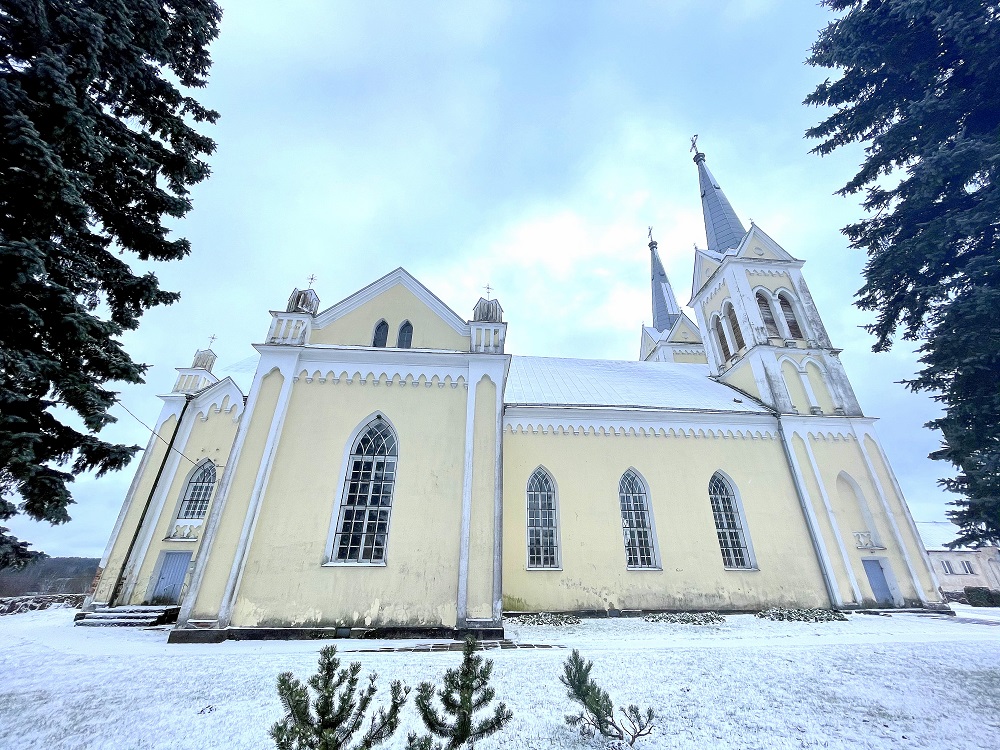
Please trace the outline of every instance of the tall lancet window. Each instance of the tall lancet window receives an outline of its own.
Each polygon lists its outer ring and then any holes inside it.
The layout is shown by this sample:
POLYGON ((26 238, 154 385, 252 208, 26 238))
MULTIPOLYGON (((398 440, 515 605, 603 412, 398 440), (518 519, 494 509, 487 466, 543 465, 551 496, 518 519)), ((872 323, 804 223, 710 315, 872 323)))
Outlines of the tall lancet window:
POLYGON ((803 334, 795 315, 791 302, 783 295, 779 295, 778 298, 780 307, 788 330, 791 337, 796 339, 800 339, 804 338, 803 334))
POLYGON ((746 540, 746 536, 735 492, 725 477, 718 473, 712 476, 709 485, 709 494, 719 543, 725 568, 741 568, 746 569, 754 567, 746 540))
POLYGON ((630 568, 656 568, 658 564, 656 559, 653 526, 645 485, 636 473, 630 469, 620 479, 620 506, 627 565, 630 568))
POLYGON ((216 469, 214 463, 208 460, 199 467, 195 471, 187 483, 184 494, 177 517, 177 521, 200 519, 205 517, 216 480, 216 469))
POLYGON ((556 502, 553 483, 547 472, 540 467, 530 477, 527 486, 527 527, 528 557, 527 564, 529 568, 556 568, 560 567, 556 502))
POLYGON ((767 336, 778 338, 780 335, 770 302, 762 291, 756 294, 756 301, 767 332, 767 336))
POLYGON ((733 332, 735 347, 737 352, 741 350, 745 347, 745 343, 735 312, 734 308, 731 304, 727 304, 725 313, 733 332))
POLYGON ((412 340, 413 328, 412 324, 408 321, 404 321, 399 329, 397 339, 397 348, 410 348, 412 340))
POLYGON ((714 320, 714 327, 719 346, 723 356, 723 361, 727 361, 731 358, 732 354, 729 347, 725 331, 721 321, 717 316, 714 320))
POLYGON ((334 544, 334 561, 381 564, 385 561, 387 536, 396 471, 397 451, 396 437, 386 421, 376 418, 365 428, 355 444, 349 458, 334 544))
POLYGON ((376 327, 373 338, 373 347, 386 347, 389 328, 385 320, 381 320, 376 327))

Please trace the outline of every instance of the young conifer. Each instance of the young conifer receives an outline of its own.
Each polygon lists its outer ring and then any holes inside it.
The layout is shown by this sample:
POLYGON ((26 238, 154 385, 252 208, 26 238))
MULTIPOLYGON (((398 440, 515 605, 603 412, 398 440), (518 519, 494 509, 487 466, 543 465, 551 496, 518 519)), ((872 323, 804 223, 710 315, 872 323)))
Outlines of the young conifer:
POLYGON ((308 687, 288 672, 279 675, 277 689, 286 714, 269 732, 280 750, 369 750, 387 741, 398 728, 400 710, 406 701, 409 691, 400 681, 392 682, 389 708, 382 707, 371 717, 368 728, 355 745, 350 745, 352 738, 364 725, 367 710, 376 692, 376 674, 369 675, 369 684, 357 694, 360 663, 354 661, 348 669, 340 669, 335 646, 326 646, 320 651, 318 672, 308 679, 308 687), (311 701, 310 688, 315 692, 315 699, 311 701))
POLYGON ((444 687, 437 691, 444 712, 439 714, 433 703, 436 687, 427 681, 418 685, 415 703, 425 725, 432 736, 425 735, 421 737, 412 732, 408 738, 407 750, 455 750, 462 747, 473 748, 476 742, 499 731, 512 719, 512 713, 502 701, 497 705, 492 715, 478 722, 474 721, 474 714, 488 706, 495 696, 495 690, 488 685, 492 671, 493 662, 475 654, 476 640, 470 635, 465 641, 461 668, 447 670, 444 677, 444 687), (444 744, 434 742, 433 736, 446 740, 444 744), (455 718, 449 722, 448 716, 455 718))
POLYGON ((580 714, 572 714, 565 717, 567 724, 580 730, 581 736, 591 737, 598 733, 607 738, 627 742, 631 747, 639 738, 652 733, 654 713, 650 707, 644 716, 636 705, 629 705, 627 709, 619 709, 621 719, 614 718, 615 706, 608 693, 599 687, 590 676, 593 665, 591 661, 584 662, 578 650, 574 649, 571 655, 564 664, 564 673, 559 679, 568 689, 568 696, 581 705, 583 709, 580 714))

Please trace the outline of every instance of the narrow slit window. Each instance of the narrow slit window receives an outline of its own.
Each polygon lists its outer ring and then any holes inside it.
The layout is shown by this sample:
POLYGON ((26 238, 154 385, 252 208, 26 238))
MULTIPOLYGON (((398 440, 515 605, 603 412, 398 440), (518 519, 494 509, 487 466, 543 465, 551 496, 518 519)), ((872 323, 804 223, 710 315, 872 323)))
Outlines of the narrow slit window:
POLYGON ((725 478, 717 473, 710 479, 709 492, 718 540, 725 568, 749 569, 753 567, 746 541, 746 537, 734 491, 725 478))
POLYGON ((413 328, 412 324, 408 321, 405 321, 400 327, 397 338, 397 348, 410 348, 412 340, 413 328))
POLYGON ((734 307, 731 304, 727 306, 726 314, 734 335, 736 351, 742 350, 745 346, 745 342, 736 316, 734 307))
POLYGON ((798 323, 792 306, 789 300, 784 295, 779 295, 779 304, 788 330, 791 337, 796 339, 800 339, 804 338, 800 327, 798 323))
POLYGON ((187 483, 183 499, 178 513, 177 520, 190 520, 203 519, 206 514, 216 480, 216 469, 212 461, 208 461, 195 471, 187 483))
POLYGON ((387 347, 388 325, 384 320, 379 322, 375 329, 373 340, 373 347, 387 347))
POLYGON ((762 292, 758 292, 756 296, 757 304, 764 323, 768 337, 780 337, 780 335, 770 302, 762 292))
POLYGON ((557 527, 557 516, 554 486, 548 474, 542 469, 538 469, 530 477, 527 486, 527 504, 528 568, 558 568, 560 564, 557 527))
POLYGON ((723 357, 723 361, 728 361, 732 356, 721 320, 719 318, 715 318, 714 323, 714 328, 723 357))
POLYGON ((633 470, 629 470, 623 476, 620 482, 620 505, 627 566, 631 568, 654 568, 658 566, 655 557, 652 523, 645 486, 633 470))
POLYGON ((355 444, 349 459, 338 520, 334 549, 334 562, 369 563, 380 564, 385 561, 388 528, 396 473, 397 449, 396 437, 385 420, 377 419, 369 424, 355 444))

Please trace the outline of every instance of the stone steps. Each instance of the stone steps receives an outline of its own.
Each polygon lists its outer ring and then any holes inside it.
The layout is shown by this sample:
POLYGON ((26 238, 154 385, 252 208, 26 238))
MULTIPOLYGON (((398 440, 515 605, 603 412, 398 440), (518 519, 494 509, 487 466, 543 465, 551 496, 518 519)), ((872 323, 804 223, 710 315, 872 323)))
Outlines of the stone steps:
POLYGON ((118 607, 100 607, 93 611, 77 613, 74 625, 94 627, 149 627, 167 624, 175 623, 179 612, 179 606, 157 606, 127 605, 118 607))

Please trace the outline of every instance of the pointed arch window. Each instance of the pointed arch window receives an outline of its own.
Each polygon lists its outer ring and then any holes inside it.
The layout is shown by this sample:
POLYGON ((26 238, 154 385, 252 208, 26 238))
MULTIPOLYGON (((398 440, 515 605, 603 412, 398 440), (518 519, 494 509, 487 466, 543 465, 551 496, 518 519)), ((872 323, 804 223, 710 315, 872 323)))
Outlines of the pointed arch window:
POLYGON ((395 434, 386 421, 376 417, 363 431, 353 447, 348 463, 333 549, 335 562, 367 563, 380 564, 385 561, 388 528, 396 473, 397 443, 395 434))
POLYGON ((709 493, 719 544, 725 568, 750 569, 754 566, 746 539, 746 535, 735 492, 729 482, 720 473, 714 473, 709 484, 709 493))
POLYGON ((804 338, 802 331, 796 318, 794 310, 790 301, 783 295, 778 296, 779 305, 791 338, 800 339, 804 338))
POLYGON ((714 327, 716 335, 723 357, 723 362, 727 361, 731 358, 732 354, 729 347, 725 331, 720 318, 716 317, 714 320, 714 327))
POLYGON ((389 329, 386 321, 382 320, 377 325, 374 332, 373 341, 373 347, 386 347, 389 329))
POLYGON ((623 533, 626 556, 627 568, 658 568, 655 552, 654 533, 645 485, 636 473, 630 469, 621 478, 619 491, 623 533))
POLYGON ((736 351, 738 352, 745 347, 745 342, 732 304, 727 304, 725 313, 733 333, 736 351))
POLYGON ((556 502, 554 485, 548 473, 540 467, 530 477, 527 484, 527 518, 528 568, 560 568, 556 502))
POLYGON ((767 332, 768 337, 780 338, 780 335, 770 302, 762 291, 756 294, 756 301, 767 332))
POLYGON ((188 520, 203 519, 206 514, 216 480, 216 468, 213 462, 207 461, 197 468, 188 481, 185 488, 184 495, 178 513, 177 520, 188 520))
POLYGON ((413 328, 412 324, 408 321, 404 321, 400 326, 397 337, 397 348, 410 348, 412 340, 413 328))

